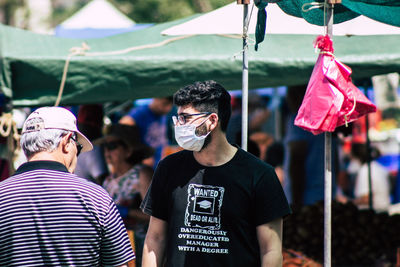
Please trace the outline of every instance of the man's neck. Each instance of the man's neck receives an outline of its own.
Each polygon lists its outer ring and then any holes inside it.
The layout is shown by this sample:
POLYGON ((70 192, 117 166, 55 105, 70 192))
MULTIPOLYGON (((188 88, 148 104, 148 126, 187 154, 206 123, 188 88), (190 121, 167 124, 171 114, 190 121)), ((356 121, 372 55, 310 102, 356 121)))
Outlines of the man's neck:
POLYGON ((207 147, 198 152, 194 152, 193 154, 197 162, 198 162, 202 165, 207 166, 219 166, 224 164, 231 160, 234 156, 237 150, 237 148, 228 143, 225 134, 221 133, 212 137, 212 141, 207 146, 207 147))
POLYGON ((62 157, 55 153, 44 151, 42 152, 40 152, 36 153, 30 157, 29 156, 28 161, 56 161, 61 163, 64 164, 62 157))
POLYGON ((55 161, 60 163, 64 165, 64 166, 68 166, 67 165, 65 161, 65 158, 60 155, 60 154, 55 152, 51 152, 43 151, 44 152, 40 152, 36 153, 30 157, 28 159, 29 162, 34 161, 55 161))

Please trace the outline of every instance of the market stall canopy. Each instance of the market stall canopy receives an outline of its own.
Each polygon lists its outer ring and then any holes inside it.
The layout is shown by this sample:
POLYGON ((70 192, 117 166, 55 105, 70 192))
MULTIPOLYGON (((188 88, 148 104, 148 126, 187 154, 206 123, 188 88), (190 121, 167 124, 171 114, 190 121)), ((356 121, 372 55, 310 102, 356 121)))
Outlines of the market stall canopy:
MULTIPOLYGON (((115 53, 110 55, 84 56, 71 56, 61 105, 95 103, 171 95, 180 87, 197 80, 215 79, 230 90, 241 88, 242 61, 240 56, 242 39, 219 36, 170 37, 161 35, 161 31, 194 18, 190 18, 161 24, 142 30, 99 39, 91 39, 86 42, 90 49, 88 53, 113 51, 127 49, 128 53, 115 53)), ((7 26, 0 25, 0 90, 11 99, 14 106, 53 105, 57 97, 65 63, 72 47, 82 47, 83 40, 57 37, 37 34, 7 26)), ((258 52, 250 50, 248 56, 252 66, 249 75, 249 89, 273 86, 305 84, 309 79, 317 57, 312 46, 313 38, 308 35, 293 35, 275 34, 268 37, 258 52)), ((343 62, 353 69, 353 79, 369 78, 374 75, 400 71, 400 49, 398 35, 377 35, 375 36, 335 36, 335 55, 343 62)))
MULTIPOLYGON (((164 30, 161 34, 174 36, 179 35, 195 34, 197 35, 210 34, 233 34, 242 35, 243 31, 243 22, 240 18, 243 16, 243 6, 239 5, 234 2, 186 22, 164 30)), ((267 15, 266 34, 309 34, 318 35, 323 33, 323 27, 312 24, 308 22, 304 19, 297 16, 287 14, 276 4, 270 4, 266 7, 267 15)), ((333 34, 339 36, 364 35, 377 35, 400 34, 400 27, 392 26, 369 18, 362 15, 347 21, 334 25, 333 30, 333 34)), ((248 34, 254 34, 257 21, 257 8, 253 7, 251 15, 248 30, 248 34)), ((287 2, 283 0, 281 6, 287 7, 283 4, 287 2)), ((310 10, 311 14, 316 11, 310 10)))
MULTIPOLYGON (((396 0, 341 0, 342 3, 334 5, 334 23, 338 23, 352 19, 360 15, 363 15, 375 20, 388 24, 400 27, 400 1, 396 0)), ((309 23, 317 25, 324 25, 324 9, 320 6, 325 0, 310 1, 312 0, 284 0, 277 3, 285 13, 305 19, 309 23), (319 6, 320 8, 314 8, 319 6)))
POLYGON ((73 15, 55 28, 55 36, 74 38, 96 38, 109 36, 141 29, 150 25, 151 24, 137 24, 106 0, 92 0, 73 15))

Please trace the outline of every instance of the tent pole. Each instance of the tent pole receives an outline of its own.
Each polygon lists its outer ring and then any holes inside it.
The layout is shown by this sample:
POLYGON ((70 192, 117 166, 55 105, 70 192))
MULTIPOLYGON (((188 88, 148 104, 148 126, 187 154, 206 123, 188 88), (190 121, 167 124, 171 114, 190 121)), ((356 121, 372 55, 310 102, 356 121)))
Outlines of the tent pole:
MULTIPOLYGON (((368 186, 369 190, 368 195, 369 199, 368 201, 369 209, 372 210, 373 210, 373 199, 372 184, 371 165, 372 158, 371 151, 371 147, 369 135, 369 117, 367 113, 365 117, 366 123, 365 122, 366 132, 366 140, 367 154, 367 158, 368 178, 368 186)), ((367 96, 367 91, 366 94, 367 96)))
MULTIPOLYGON (((367 113, 365 117, 366 138, 367 161, 368 175, 368 186, 369 190, 368 195, 369 200, 368 201, 369 209, 373 211, 373 199, 372 182, 371 167, 372 157, 371 153, 372 153, 371 145, 369 135, 369 114, 367 113)), ((364 89, 364 93, 367 97, 368 95, 368 87, 366 84, 363 88, 364 89)))
POLYGON ((242 128, 241 145, 242 149, 247 151, 248 129, 248 56, 247 58, 248 47, 247 30, 249 17, 248 16, 248 4, 245 2, 243 5, 244 9, 243 10, 243 56, 242 79, 242 128))
MULTIPOLYGON (((331 267, 331 234, 332 236, 331 227, 331 219, 332 215, 331 211, 332 203, 332 133, 328 132, 325 132, 325 164, 324 201, 324 267, 331 267)), ((333 8, 334 6, 332 0, 325 0, 326 16, 326 33, 332 39, 333 13, 333 8)))
POLYGON ((332 133, 329 132, 325 132, 325 178, 324 201, 324 267, 331 267, 331 206, 332 198, 331 200, 332 194, 332 168, 331 164, 332 160, 331 156, 332 154, 332 133))
MULTIPOLYGON (((275 138, 277 141, 281 141, 282 139, 282 125, 281 117, 282 119, 281 109, 280 105, 274 110, 274 114, 275 126, 274 124, 275 129, 274 130, 275 138)), ((274 98, 280 98, 278 90, 278 88, 274 88, 274 98)))

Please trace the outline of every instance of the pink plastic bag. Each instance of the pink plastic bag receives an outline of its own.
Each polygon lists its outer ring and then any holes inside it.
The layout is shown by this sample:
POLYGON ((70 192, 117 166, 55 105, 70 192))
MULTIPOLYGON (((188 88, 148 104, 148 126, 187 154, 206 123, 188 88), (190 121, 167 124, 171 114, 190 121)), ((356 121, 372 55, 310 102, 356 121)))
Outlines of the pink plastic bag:
POLYGON ((375 112, 376 108, 361 92, 351 81, 351 69, 336 59, 333 54, 333 48, 331 39, 327 36, 318 36, 314 45, 320 49, 321 51, 313 70, 303 101, 295 120, 295 125, 311 132, 316 135, 326 131, 333 132, 336 127, 349 123, 370 112, 375 112))

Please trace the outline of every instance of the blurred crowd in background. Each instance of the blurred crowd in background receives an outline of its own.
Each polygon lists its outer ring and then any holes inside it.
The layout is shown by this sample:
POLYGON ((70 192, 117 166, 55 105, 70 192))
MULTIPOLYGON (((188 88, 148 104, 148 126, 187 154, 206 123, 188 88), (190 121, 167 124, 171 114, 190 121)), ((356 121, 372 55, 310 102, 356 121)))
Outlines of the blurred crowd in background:
MULTIPOLYGON (((159 160, 181 149, 175 141, 171 116, 177 113, 170 96, 161 98, 143 99, 123 103, 93 104, 67 107, 77 115, 78 129, 92 141, 94 148, 91 152, 79 154, 76 174, 102 186, 107 190, 116 203, 128 229, 134 230, 137 256, 139 260, 150 216, 144 214, 139 208, 141 202, 151 182, 153 172, 159 160)), ((314 135, 294 125, 293 121, 307 86, 301 86, 259 89, 250 92, 248 106, 248 151, 274 167, 295 213, 305 206, 314 204, 323 200, 324 190, 324 134, 314 135)), ((368 124, 365 116, 347 127, 340 127, 333 134, 332 152, 333 170, 333 196, 337 202, 352 203, 361 209, 373 209, 377 212, 396 213, 396 203, 400 203, 399 153, 400 147, 397 133, 396 118, 384 118, 386 113, 381 110, 368 116, 368 124), (371 134, 367 140, 367 125, 371 134)), ((229 142, 241 146, 242 117, 242 101, 240 91, 231 91, 232 101, 232 116, 226 133, 229 142)), ((22 153, 17 153, 11 165, 4 156, 0 165, 1 179, 5 179, 25 160, 22 153)), ((19 129, 31 109, 14 109, 14 118, 19 129)), ((373 89, 365 92, 376 101, 376 96, 373 89)))

